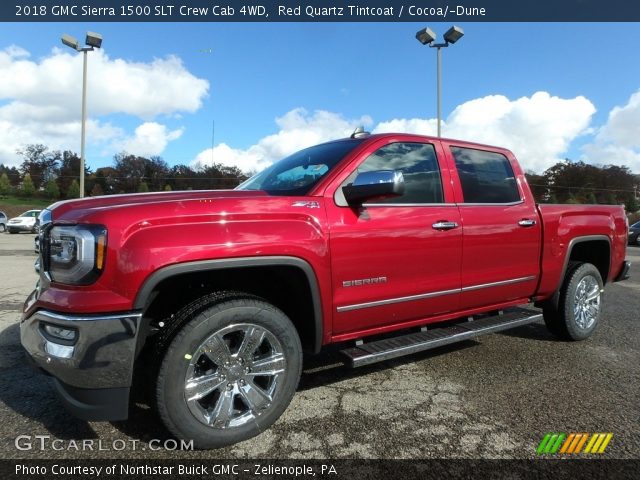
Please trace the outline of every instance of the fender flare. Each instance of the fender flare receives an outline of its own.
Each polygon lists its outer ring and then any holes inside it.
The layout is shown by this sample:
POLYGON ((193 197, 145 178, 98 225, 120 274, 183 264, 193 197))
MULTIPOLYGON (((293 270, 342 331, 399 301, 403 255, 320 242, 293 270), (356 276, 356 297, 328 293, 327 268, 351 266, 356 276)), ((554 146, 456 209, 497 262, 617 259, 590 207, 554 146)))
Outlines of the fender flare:
MULTIPOLYGON (((590 235, 586 236, 575 237, 570 240, 563 261, 563 265, 559 282, 553 294, 547 299, 535 303, 542 306, 549 305, 557 308, 559 301, 559 294, 565 279, 571 254, 574 247, 576 244, 592 241, 606 241, 609 246, 609 250, 611 253, 611 239, 606 235, 590 235)), ((609 260, 609 271, 611 271, 611 254, 609 260)), ((607 279, 603 277, 603 283, 607 284, 607 279)))
POLYGON ((265 257, 247 257, 194 261, 175 264, 163 267, 155 271, 145 279, 135 298, 134 305, 135 309, 143 310, 154 289, 163 281, 172 277, 183 274, 216 270, 272 266, 290 266, 302 270, 308 281, 313 304, 315 341, 314 346, 314 353, 319 352, 322 346, 323 324, 321 297, 317 279, 314 270, 308 262, 298 257, 282 256, 267 256, 265 257))

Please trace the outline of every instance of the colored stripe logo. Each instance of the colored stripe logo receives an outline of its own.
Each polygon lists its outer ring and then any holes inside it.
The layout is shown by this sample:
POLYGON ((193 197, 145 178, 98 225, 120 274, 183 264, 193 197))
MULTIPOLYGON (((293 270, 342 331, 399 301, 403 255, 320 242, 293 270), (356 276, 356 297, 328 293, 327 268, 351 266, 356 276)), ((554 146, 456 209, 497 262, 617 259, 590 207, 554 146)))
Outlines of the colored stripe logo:
POLYGON ((536 451, 537 455, 552 454, 602 454, 605 450, 613 437, 613 433, 572 433, 568 434, 562 433, 547 433, 537 447, 536 451))

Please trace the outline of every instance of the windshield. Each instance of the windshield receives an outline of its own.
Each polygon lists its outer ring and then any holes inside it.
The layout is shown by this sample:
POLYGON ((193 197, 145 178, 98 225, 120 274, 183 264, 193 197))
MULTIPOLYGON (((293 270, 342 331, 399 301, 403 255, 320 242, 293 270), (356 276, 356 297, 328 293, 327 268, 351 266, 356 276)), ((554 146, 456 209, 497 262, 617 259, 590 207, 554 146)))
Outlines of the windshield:
POLYGON ((636 229, 640 229, 640 221, 632 225, 631 226, 630 228, 636 229))
POLYGON ((317 145, 297 152, 275 163, 266 169, 247 180, 235 189, 239 190, 262 190, 273 195, 305 195, 341 160, 361 143, 363 139, 348 139, 317 145))

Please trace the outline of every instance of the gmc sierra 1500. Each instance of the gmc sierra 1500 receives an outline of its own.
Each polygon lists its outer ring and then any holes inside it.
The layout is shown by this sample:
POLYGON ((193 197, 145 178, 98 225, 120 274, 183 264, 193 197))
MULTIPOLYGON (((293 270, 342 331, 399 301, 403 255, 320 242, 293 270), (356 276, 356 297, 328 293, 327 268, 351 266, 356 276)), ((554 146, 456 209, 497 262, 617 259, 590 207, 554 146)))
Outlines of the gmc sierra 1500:
POLYGON ((311 147, 278 162, 231 191, 195 191, 106 196, 56 203, 42 213, 37 287, 25 303, 21 327, 21 342, 35 364, 51 375, 66 406, 82 419, 126 419, 133 378, 152 379, 155 405, 166 427, 178 437, 192 439, 198 448, 220 447, 252 437, 273 424, 291 402, 301 373, 303 349, 317 353, 327 344, 343 343, 345 359, 355 367, 541 320, 560 338, 579 341, 591 335, 602 317, 601 294, 606 283, 627 278, 629 265, 625 258, 628 225, 623 208, 616 206, 536 205, 514 154, 504 149, 454 140, 403 134, 358 135, 311 147))

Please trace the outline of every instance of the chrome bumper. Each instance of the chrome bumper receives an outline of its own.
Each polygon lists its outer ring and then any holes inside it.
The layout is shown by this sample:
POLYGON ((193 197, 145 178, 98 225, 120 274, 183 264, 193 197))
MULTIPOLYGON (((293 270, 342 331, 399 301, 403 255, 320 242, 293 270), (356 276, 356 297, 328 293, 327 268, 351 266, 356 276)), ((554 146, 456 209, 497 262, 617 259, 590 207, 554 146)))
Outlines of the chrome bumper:
POLYGON ((127 388, 131 386, 136 347, 136 340, 142 313, 133 312, 110 315, 69 315, 40 310, 23 319, 20 326, 21 342, 27 353, 38 367, 68 386, 82 389, 127 388), (47 325, 75 331, 75 338, 70 340, 53 336, 44 329, 47 325))

